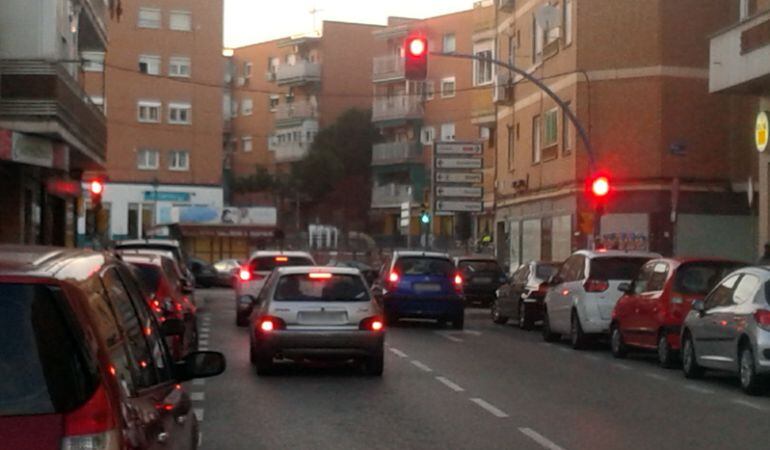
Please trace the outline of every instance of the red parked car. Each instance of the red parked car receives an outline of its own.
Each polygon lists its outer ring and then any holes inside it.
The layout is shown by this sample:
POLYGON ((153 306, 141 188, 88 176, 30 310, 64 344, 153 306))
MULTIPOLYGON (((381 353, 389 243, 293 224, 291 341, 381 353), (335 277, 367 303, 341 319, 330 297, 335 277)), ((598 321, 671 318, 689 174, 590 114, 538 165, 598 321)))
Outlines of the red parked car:
POLYGON ((741 262, 708 258, 663 258, 652 260, 643 265, 633 283, 623 283, 619 289, 625 292, 614 308, 610 330, 611 349, 614 357, 624 358, 630 349, 652 350, 657 351, 658 361, 662 367, 671 367, 676 360, 680 349, 680 330, 694 300, 702 300, 711 289, 729 273, 747 265, 741 262))

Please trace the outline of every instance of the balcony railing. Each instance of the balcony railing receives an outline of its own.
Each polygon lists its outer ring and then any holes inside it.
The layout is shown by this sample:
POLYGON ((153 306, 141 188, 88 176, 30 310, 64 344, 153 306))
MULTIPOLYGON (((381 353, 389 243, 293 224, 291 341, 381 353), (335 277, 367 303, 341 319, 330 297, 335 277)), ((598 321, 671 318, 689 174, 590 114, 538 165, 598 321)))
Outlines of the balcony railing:
POLYGON ((83 3, 83 11, 80 19, 79 40, 79 50, 103 50, 107 44, 107 31, 106 24, 108 19, 107 8, 104 0, 85 0, 83 3))
POLYGON ((299 102, 296 102, 280 104, 276 109, 275 116, 276 125, 280 126, 293 124, 297 122, 301 122, 307 119, 314 119, 318 117, 318 110, 316 106, 307 101, 303 101, 299 102))
POLYGON ((305 60, 301 60, 292 65, 282 64, 276 68, 275 78, 278 85, 296 85, 315 82, 319 82, 321 78, 321 68, 320 64, 305 60))
POLYGON ((419 161, 422 156, 422 145, 418 142, 391 142, 376 144, 373 146, 372 161, 373 166, 397 164, 408 162, 419 161))
POLYGON ((403 119, 421 119, 424 113, 424 109, 420 95, 400 95, 392 97, 376 98, 373 103, 372 121, 376 122, 403 119))
POLYGON ((376 82, 391 81, 403 79, 405 74, 404 67, 404 58, 399 55, 388 55, 373 58, 373 81, 376 82))
POLYGON ((393 208, 400 207, 401 204, 410 200, 410 194, 409 192, 410 186, 397 184, 385 184, 387 185, 375 186, 372 190, 372 208, 393 208))
POLYGON ((294 141, 292 142, 288 142, 272 144, 271 148, 274 152, 274 158, 275 162, 280 163, 294 162, 302 160, 308 153, 311 144, 306 142, 298 142, 294 141))
POLYGON ((713 37, 710 44, 710 63, 709 85, 711 92, 728 91, 733 91, 737 92, 754 89, 758 92, 766 91, 770 86, 770 9, 768 11, 736 25, 713 37))
POLYGON ((78 151, 86 158, 76 158, 89 166, 102 166, 106 155, 106 121, 102 110, 92 103, 90 99, 75 80, 62 65, 38 60, 0 60, 0 119, 19 123, 18 130, 55 135, 72 146, 74 150, 78 151))

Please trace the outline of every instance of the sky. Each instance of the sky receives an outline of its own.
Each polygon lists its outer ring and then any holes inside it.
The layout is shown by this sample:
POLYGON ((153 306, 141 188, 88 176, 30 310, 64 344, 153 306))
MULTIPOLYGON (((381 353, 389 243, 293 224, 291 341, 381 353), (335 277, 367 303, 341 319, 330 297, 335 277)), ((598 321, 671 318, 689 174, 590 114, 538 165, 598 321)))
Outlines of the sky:
POLYGON ((385 25, 388 16, 398 16, 418 18, 430 17, 473 8, 474 0, 282 0, 225 0, 225 47, 236 47, 298 34, 310 33, 314 30, 313 17, 310 11, 314 9, 319 11, 316 15, 316 28, 320 30, 321 20, 331 20, 385 25))

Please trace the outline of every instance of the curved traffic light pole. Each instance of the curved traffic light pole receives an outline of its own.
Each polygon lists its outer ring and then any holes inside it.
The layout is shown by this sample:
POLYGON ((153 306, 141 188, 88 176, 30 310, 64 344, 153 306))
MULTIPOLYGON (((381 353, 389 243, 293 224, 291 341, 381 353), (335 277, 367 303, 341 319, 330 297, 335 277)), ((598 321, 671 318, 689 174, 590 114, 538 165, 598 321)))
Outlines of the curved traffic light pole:
POLYGON ((572 123, 576 128, 588 154, 590 177, 593 177, 596 172, 594 153, 592 145, 584 128, 577 117, 565 102, 545 84, 525 71, 505 62, 492 58, 483 57, 469 54, 434 52, 430 52, 430 55, 435 56, 462 59, 468 59, 483 62, 488 62, 507 69, 521 76, 534 84, 556 102, 572 123))

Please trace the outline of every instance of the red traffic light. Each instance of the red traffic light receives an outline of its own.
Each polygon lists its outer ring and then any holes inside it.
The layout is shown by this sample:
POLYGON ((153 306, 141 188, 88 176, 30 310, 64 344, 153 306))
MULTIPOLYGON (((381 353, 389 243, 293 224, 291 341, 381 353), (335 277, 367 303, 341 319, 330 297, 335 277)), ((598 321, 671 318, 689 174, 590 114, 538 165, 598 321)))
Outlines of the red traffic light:
POLYGON ((97 196, 102 194, 104 190, 104 185, 102 181, 100 180, 92 180, 89 184, 89 190, 92 195, 97 195, 97 196))
POLYGON ((610 190, 610 184, 609 179, 605 176, 600 176, 592 180, 591 186, 591 194, 597 198, 601 198, 606 197, 610 190))
POLYGON ((404 50, 405 56, 404 67, 405 77, 407 80, 420 81, 424 81, 427 76, 428 42, 426 37, 418 34, 414 34, 407 37, 404 42, 404 50))
POLYGON ((421 37, 417 36, 408 41, 407 49, 410 56, 415 57, 419 57, 423 56, 426 52, 427 48, 427 41, 421 37))

